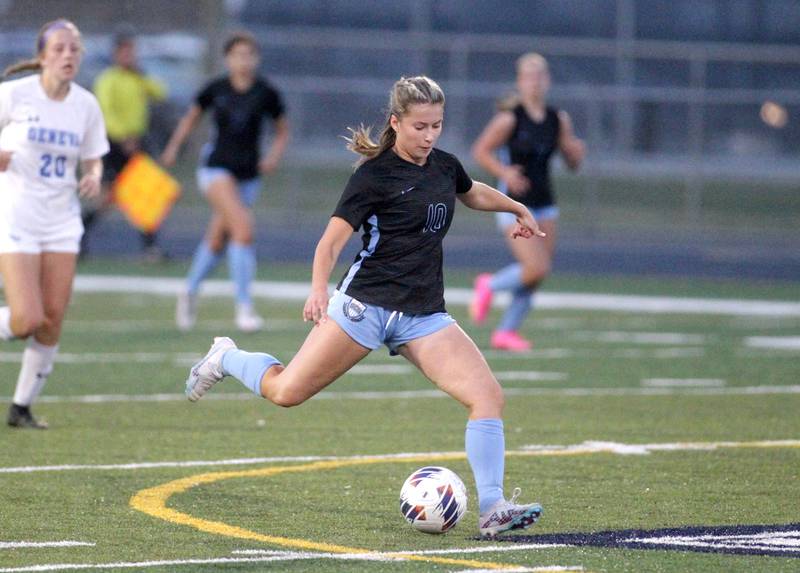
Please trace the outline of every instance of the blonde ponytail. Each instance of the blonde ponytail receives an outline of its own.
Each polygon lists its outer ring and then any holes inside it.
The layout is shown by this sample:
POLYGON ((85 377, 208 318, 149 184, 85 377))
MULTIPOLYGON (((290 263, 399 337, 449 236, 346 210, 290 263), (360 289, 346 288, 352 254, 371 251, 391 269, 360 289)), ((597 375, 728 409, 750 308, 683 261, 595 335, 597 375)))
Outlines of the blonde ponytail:
POLYGON ((30 58, 32 59, 22 60, 17 62, 7 67, 3 72, 2 79, 5 80, 8 76, 25 71, 41 71, 41 65, 38 58, 30 58))

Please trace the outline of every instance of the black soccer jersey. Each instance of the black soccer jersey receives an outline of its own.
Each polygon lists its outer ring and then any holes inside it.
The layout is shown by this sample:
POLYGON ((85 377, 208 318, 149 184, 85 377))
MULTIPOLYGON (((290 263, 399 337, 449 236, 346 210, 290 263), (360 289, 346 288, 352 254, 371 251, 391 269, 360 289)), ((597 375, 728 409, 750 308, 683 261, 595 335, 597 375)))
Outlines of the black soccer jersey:
POLYGON ((524 196, 514 198, 528 206, 537 209, 551 206, 556 204, 549 171, 549 162, 552 155, 557 148, 560 131, 560 123, 556 109, 547 106, 544 121, 535 122, 527 113, 522 105, 518 105, 513 111, 516 120, 514 130, 501 154, 504 163, 522 165, 524 170, 524 174, 531 182, 530 188, 524 196))
POLYGON ((420 166, 402 159, 390 148, 377 157, 364 163, 353 173, 333 214, 345 220, 356 230, 363 228, 363 247, 338 285, 339 290, 363 302, 411 314, 425 314, 445 311, 442 259, 442 241, 451 224, 457 193, 466 193, 472 188, 472 181, 456 157, 438 149, 433 149, 425 165, 420 166))
POLYGON ((205 111, 213 107, 215 132, 212 142, 212 147, 204 165, 211 167, 221 167, 227 169, 239 180, 252 179, 258 175, 259 148, 264 116, 276 120, 284 114, 284 107, 280 94, 266 80, 258 78, 247 92, 236 92, 227 76, 212 81, 196 96, 196 104, 205 111))

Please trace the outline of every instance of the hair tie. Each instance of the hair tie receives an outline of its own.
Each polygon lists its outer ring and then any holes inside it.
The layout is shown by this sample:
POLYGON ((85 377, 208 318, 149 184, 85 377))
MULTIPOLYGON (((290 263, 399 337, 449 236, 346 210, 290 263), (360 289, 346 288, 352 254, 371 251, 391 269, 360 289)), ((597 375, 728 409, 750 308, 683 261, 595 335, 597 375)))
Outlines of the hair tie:
POLYGON ((50 24, 42 33, 39 39, 37 47, 37 53, 41 53, 45 46, 50 35, 57 30, 64 29, 69 29, 70 25, 69 21, 63 19, 59 19, 50 24))

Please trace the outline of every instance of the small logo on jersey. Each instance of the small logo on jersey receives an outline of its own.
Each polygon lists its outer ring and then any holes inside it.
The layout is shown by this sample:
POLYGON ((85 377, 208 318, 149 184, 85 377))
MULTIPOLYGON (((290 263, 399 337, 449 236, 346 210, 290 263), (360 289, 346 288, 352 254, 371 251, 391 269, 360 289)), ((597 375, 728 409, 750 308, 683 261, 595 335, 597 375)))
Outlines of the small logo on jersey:
POLYGON ((405 195, 405 194, 410 192, 415 189, 415 186, 412 186, 407 189, 401 192, 401 195, 405 195))
POLYGON ((343 305, 343 313, 351 322, 359 322, 364 319, 367 306, 355 299, 350 299, 349 301, 345 301, 343 305))
POLYGON ((27 117, 27 122, 32 123, 38 122, 39 120, 39 116, 37 115, 33 115, 29 114, 27 117))

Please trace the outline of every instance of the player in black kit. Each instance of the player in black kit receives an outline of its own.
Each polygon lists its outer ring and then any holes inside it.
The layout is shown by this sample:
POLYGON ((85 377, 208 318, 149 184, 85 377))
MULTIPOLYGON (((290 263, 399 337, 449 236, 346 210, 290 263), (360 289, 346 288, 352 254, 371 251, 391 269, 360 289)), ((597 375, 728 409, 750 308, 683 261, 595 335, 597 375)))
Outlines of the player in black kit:
POLYGON ((504 453, 503 392, 477 347, 446 311, 443 297, 442 242, 452 220, 456 198, 472 210, 509 212, 517 219, 512 234, 526 241, 536 241, 543 236, 528 208, 482 183, 472 181, 455 156, 434 147, 443 127, 444 95, 436 82, 422 76, 398 80, 392 89, 388 115, 379 143, 372 142, 367 129, 354 130, 348 148, 362 155, 361 164, 352 175, 314 254, 311 291, 303 310, 304 319, 316 323, 298 352, 286 367, 271 355, 240 351, 230 338, 218 337, 203 360, 193 366, 185 386, 189 400, 196 401, 228 374, 238 379, 253 392, 287 408, 304 402, 341 376, 381 344, 410 361, 439 388, 463 404, 469 411, 465 449, 476 480, 480 510, 479 531, 486 536, 532 525, 542 512, 540 504, 516 504, 516 494, 507 502, 503 495, 504 453), (353 232, 363 228, 363 246, 332 296, 328 296, 327 281, 341 251, 353 232))
POLYGON ((499 180, 498 189, 527 205, 548 237, 541 241, 512 241, 514 220, 501 213, 497 217, 499 225, 517 262, 493 274, 482 274, 477 277, 470 313, 476 323, 483 323, 488 315, 494 291, 512 291, 512 300, 499 325, 492 335, 490 344, 495 350, 526 351, 532 344, 517 332, 532 307, 532 294, 549 274, 556 242, 556 225, 558 214, 549 171, 550 158, 556 151, 560 152, 569 168, 576 171, 585 155, 584 143, 574 135, 571 120, 567 113, 547 105, 546 98, 550 85, 550 77, 546 60, 538 54, 528 53, 517 60, 517 95, 502 104, 500 110, 486 127, 473 146, 473 155, 477 162, 499 180))
POLYGON ((204 238, 194 255, 185 290, 179 294, 176 310, 176 322, 179 329, 186 331, 195 325, 197 310, 197 297, 201 282, 216 266, 226 248, 230 274, 236 286, 236 325, 242 332, 258 331, 263 325, 263 319, 254 311, 249 287, 255 273, 256 261, 253 243, 253 223, 251 209, 257 198, 261 185, 259 174, 271 174, 277 167, 288 143, 289 129, 280 95, 266 80, 258 76, 259 54, 255 38, 248 33, 240 32, 231 36, 225 43, 224 50, 228 75, 212 81, 202 90, 175 130, 160 159, 167 166, 174 165, 180 147, 206 111, 214 111, 214 134, 211 142, 204 147, 202 163, 197 175, 199 188, 206 196, 213 209, 213 214, 204 238), (275 124, 275 137, 268 153, 260 159, 260 140, 265 117, 275 124))

